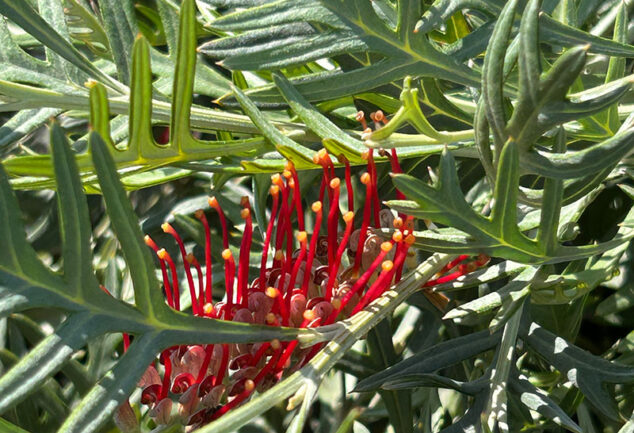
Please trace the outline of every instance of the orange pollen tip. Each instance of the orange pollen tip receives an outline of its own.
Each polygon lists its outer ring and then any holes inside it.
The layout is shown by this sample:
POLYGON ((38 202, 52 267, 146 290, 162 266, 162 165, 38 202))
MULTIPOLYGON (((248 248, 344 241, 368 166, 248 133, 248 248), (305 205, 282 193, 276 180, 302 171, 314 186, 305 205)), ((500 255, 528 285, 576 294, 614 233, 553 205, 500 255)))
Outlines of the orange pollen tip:
POLYGON ((361 158, 365 160, 367 160, 369 157, 369 151, 363 151, 361 154, 361 158))
POLYGON ((206 303, 203 307, 203 312, 207 315, 211 314, 213 311, 213 305, 210 303, 206 303))
POLYGON ((343 216, 343 218, 346 223, 351 223, 354 218, 354 212, 350 211, 343 216))
POLYGON ((161 225, 161 229, 166 233, 169 233, 173 231, 173 230, 172 226, 168 223, 166 222, 161 225))
POLYGON ((361 181, 364 185, 368 185, 370 182, 371 178, 369 173, 365 172, 366 173, 363 173, 361 177, 361 181))
POLYGON ((360 121, 365 118, 365 113, 362 111, 358 111, 355 116, 355 119, 358 121, 360 121))
POLYGON ((394 232, 392 236, 393 241, 396 242, 400 242, 403 240, 403 236, 402 232, 394 232))
POLYGON ((337 310, 341 307, 341 303, 342 303, 340 299, 338 298, 336 298, 332 300, 331 303, 334 309, 337 310))
POLYGON ((392 261, 391 260, 387 260, 383 262, 381 266, 383 271, 386 272, 390 271, 393 267, 394 265, 392 261))
POLYGON ((307 234, 306 231, 302 231, 298 233, 296 239, 301 243, 306 242, 307 238, 307 234))
POLYGON ((313 321, 317 316, 317 314, 312 310, 305 310, 303 314, 303 318, 308 321, 313 321))
POLYGON ((290 161, 287 161, 285 164, 285 170, 291 171, 292 172, 294 168, 294 164, 290 161))
POLYGON ((231 249, 226 249, 222 251, 222 258, 225 260, 229 260, 232 258, 232 254, 230 250, 231 249))
POLYGON ((278 350, 281 346, 281 342, 277 339, 273 339, 272 341, 271 339, 270 345, 274 350, 278 350))
POLYGON ((374 120, 377 122, 381 122, 385 117, 384 113, 380 110, 378 110, 378 111, 374 113, 374 120))
POLYGON ((292 177, 292 173, 288 170, 284 170, 282 173, 282 176, 286 179, 290 179, 292 177))
POLYGON ((290 178, 287 182, 289 187, 293 189, 295 188, 295 183, 294 179, 290 178))
POLYGON ((255 388, 255 383, 253 380, 249 379, 245 381, 244 386, 245 391, 250 392, 254 390, 255 388))
POLYGON ((282 178, 279 173, 276 173, 271 176, 272 183, 279 186, 284 184, 283 183, 282 178))
POLYGON ((273 196, 277 196, 279 193, 279 186, 277 185, 272 185, 270 188, 270 194, 273 196))
POLYGON ((399 229, 403 227, 403 222, 402 218, 398 217, 396 217, 393 221, 393 226, 397 229, 399 229))
POLYGON ((150 246, 153 243, 152 240, 149 235, 145 235, 144 237, 144 241, 146 245, 150 246))
POLYGON ((276 322, 276 317, 274 313, 271 312, 266 315, 265 319, 268 324, 272 324, 276 322))
POLYGON ((275 288, 273 287, 269 287, 265 290, 265 294, 269 297, 273 299, 277 297, 279 295, 279 291, 275 288))
POLYGON ((410 234, 406 236, 405 241, 408 245, 412 245, 415 241, 415 236, 411 234, 410 234))
POLYGON ((339 188, 340 186, 340 179, 336 177, 330 181, 330 187, 334 189, 339 188))
POLYGON ((219 205, 217 199, 214 197, 210 197, 209 196, 208 201, 209 206, 215 209, 217 209, 219 205))
POLYGON ((322 160, 328 156, 328 153, 326 149, 324 148, 323 148, 319 150, 317 154, 319 158, 319 160, 322 160))
POLYGON ((199 209, 194 212, 194 216, 198 219, 202 219, 204 215, 204 213, 202 209, 199 209))
POLYGON ((392 250, 393 244, 390 242, 383 242, 381 245, 381 250, 386 253, 392 250))
POLYGON ((319 201, 317 201, 313 203, 311 207, 312 211, 316 213, 320 211, 321 211, 322 207, 322 203, 319 201))
POLYGON ((193 264, 196 260, 196 259, 192 253, 188 253, 186 256, 186 259, 189 264, 193 264))
POLYGON ((319 156, 320 155, 316 154, 312 157, 312 159, 315 164, 319 164, 320 158, 319 160, 319 156))
POLYGON ((284 254, 282 250, 277 250, 275 254, 274 259, 280 261, 278 260, 282 260, 284 258, 284 254))
POLYGON ((166 259, 170 256, 169 255, 166 250, 162 248, 163 249, 158 250, 157 252, 157 256, 161 259, 166 259))
POLYGON ((241 218, 246 219, 250 217, 250 210, 247 208, 243 209, 242 209, 240 213, 241 218))

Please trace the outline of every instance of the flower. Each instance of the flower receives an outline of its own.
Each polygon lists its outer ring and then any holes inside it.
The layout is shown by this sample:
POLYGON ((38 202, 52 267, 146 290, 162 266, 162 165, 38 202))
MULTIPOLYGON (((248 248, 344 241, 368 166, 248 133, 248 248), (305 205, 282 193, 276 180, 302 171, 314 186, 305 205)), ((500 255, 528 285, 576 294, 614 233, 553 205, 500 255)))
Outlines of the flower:
MULTIPOLYGON (((357 313, 399 280, 414 241, 412 217, 394 214, 390 209, 381 208, 378 192, 376 167, 372 150, 366 151, 367 169, 360 179, 365 188, 365 200, 361 215, 356 219, 350 165, 343 154, 337 157, 339 163, 345 166, 343 181, 336 176, 334 162, 326 150, 322 149, 315 155, 314 162, 322 167, 323 173, 318 200, 311 205, 314 221, 311 233, 306 229, 300 185, 294 165, 288 161, 283 172, 272 176, 272 209, 266 230, 259 275, 249 282, 249 262, 253 233, 252 211, 248 198, 243 198, 241 203, 244 228, 237 263, 229 247, 226 217, 218 200, 212 196, 208 201, 210 208, 217 212, 221 222, 226 295, 223 301, 214 303, 212 295, 211 236, 206 213, 201 209, 194 213, 204 228, 205 238, 204 267, 192 253, 188 253, 180 236, 169 223, 162 224, 163 231, 172 236, 178 245, 192 302, 192 315, 273 326, 312 327, 329 324, 357 313), (374 231, 380 228, 394 228, 391 239, 386 239, 374 231), (347 195, 347 212, 341 213, 340 195, 345 186, 347 195), (326 200, 329 205, 327 214, 323 211, 326 200)), ((196 427, 218 418, 243 402, 255 391, 262 392, 280 381, 284 374, 302 368, 322 346, 300 349, 297 341, 286 342, 274 341, 252 344, 214 344, 170 347, 160 354, 159 361, 163 366, 161 375, 154 364, 150 365, 139 384, 142 389, 142 403, 151 406, 150 414, 158 424, 170 423, 175 411, 184 424, 196 427)), ((167 305, 180 311, 180 285, 174 260, 147 235, 146 244, 155 251, 160 265, 167 305)), ((470 257, 462 256, 441 272, 455 271, 439 280, 454 278, 482 264, 482 258, 462 265, 470 257)), ((402 171, 393 148, 391 153, 383 152, 390 160, 393 173, 402 171)), ((377 127, 387 121, 380 111, 370 116, 377 127)), ((367 128, 364 116, 361 111, 356 118, 367 128)), ((404 199, 403 195, 397 190, 397 198, 404 199)))

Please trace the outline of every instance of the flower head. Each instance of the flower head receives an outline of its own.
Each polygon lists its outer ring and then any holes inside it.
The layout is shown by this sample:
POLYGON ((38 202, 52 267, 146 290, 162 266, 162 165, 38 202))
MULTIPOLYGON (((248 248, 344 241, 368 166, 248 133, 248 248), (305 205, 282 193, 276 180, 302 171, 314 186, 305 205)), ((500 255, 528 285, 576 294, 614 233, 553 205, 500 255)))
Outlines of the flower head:
MULTIPOLYGON (((315 219, 310 230, 306 226, 299 179, 293 163, 288 162, 283 172, 273 175, 269 192, 272 199, 272 207, 265 234, 259 273, 255 279, 249 280, 249 260, 253 237, 253 217, 248 197, 242 199, 240 216, 245 224, 237 261, 230 249, 226 217, 218 200, 212 196, 208 201, 210 208, 218 214, 221 224, 224 267, 225 296, 223 301, 214 303, 212 295, 213 280, 210 227, 204 210, 195 211, 195 216, 203 225, 205 236, 204 267, 192 253, 187 253, 182 239, 169 223, 162 224, 163 231, 173 237, 179 248, 194 315, 232 321, 273 326, 312 327, 327 325, 360 311, 400 279, 414 239, 412 217, 396 214, 380 205, 377 172, 372 149, 366 152, 367 170, 359 177, 365 189, 363 209, 355 210, 350 164, 343 154, 335 158, 345 167, 343 180, 336 175, 333 157, 324 148, 314 156, 314 162, 323 168, 318 200, 309 205, 315 219), (387 239, 375 231, 382 228, 393 228, 393 235, 387 239), (339 203, 344 187, 347 194, 347 204, 339 203)), ((303 367, 322 346, 300 349, 297 341, 283 342, 275 340, 254 344, 227 344, 178 346, 162 351, 159 361, 163 366, 162 374, 151 364, 141 381, 143 403, 151 406, 151 414, 157 423, 168 423, 176 411, 185 424, 197 426, 216 419, 243 402, 255 391, 262 392, 277 383, 285 373, 303 367)), ((170 307, 180 311, 180 285, 174 260, 147 235, 146 242, 156 253, 161 269, 166 300, 170 307)), ((393 149, 387 156, 394 172, 402 172, 396 153, 393 149)), ((387 121, 381 112, 371 116, 376 126, 387 121)), ((443 271, 448 272, 465 260, 466 256, 443 271)), ((357 118, 367 127, 361 111, 357 118)), ((397 191, 397 198, 404 197, 397 191)))

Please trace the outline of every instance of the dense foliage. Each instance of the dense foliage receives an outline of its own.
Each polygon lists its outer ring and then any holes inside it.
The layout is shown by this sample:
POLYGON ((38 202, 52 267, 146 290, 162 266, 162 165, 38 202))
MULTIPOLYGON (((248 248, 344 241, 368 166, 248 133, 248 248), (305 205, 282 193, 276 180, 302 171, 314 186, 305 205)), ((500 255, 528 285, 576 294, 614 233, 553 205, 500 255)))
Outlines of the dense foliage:
MULTIPOLYGON (((517 431, 634 432, 634 248, 634 106, 629 3, 619 0, 182 0, 0 0, 0 364, 0 428, 7 432, 184 431, 188 422, 200 432, 234 431, 405 432, 517 431), (303 293, 327 310, 319 322, 313 313, 292 319, 282 303, 261 312, 259 324, 241 323, 230 312, 233 273, 225 271, 232 253, 238 259, 236 299, 256 323, 246 294, 275 268, 296 278, 302 264, 321 204, 330 248, 317 258, 332 275, 323 280, 328 293, 303 293), (249 379, 232 377, 241 387, 232 397, 219 397, 198 419, 178 380, 171 384, 167 358, 182 360, 197 350, 221 357, 231 343, 233 361, 250 349, 279 369, 279 377, 260 387, 262 366, 249 379), (364 266, 348 238, 353 228, 396 245, 391 262, 377 250, 364 266), (193 275, 209 278, 208 307, 187 284, 196 255, 206 266, 193 275), (167 254, 175 258, 183 303, 176 307, 163 271, 167 254), (345 314, 342 288, 364 278, 361 270, 371 269, 345 314), (195 256, 181 255, 170 234, 174 226, 195 256), (266 248, 268 226, 275 232, 275 250, 266 248), (154 258, 150 238, 167 249, 154 258), (286 365, 274 358, 291 346, 286 365), (275 221, 279 190, 286 199, 275 221), (227 244, 222 246, 224 215, 228 226, 227 244), (157 397, 175 401, 157 408, 157 397), (152 363, 157 382, 147 382, 152 363), (209 203, 225 212, 207 212, 209 203)), ((284 283, 262 292, 279 303, 284 283)))

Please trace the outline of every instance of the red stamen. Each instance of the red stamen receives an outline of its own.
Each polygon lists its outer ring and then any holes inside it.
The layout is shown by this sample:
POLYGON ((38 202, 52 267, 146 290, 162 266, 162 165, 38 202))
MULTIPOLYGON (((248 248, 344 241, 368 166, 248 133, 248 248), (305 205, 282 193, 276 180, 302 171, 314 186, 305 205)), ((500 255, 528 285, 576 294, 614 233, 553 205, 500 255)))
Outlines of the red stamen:
POLYGON ((380 265, 387 254, 393 248, 394 240, 388 241, 381 244, 381 251, 377 257, 374 260, 370 266, 353 285, 351 289, 347 292, 341 300, 341 304, 337 309, 333 311, 324 324, 326 325, 334 322, 340 313, 355 294, 365 286, 379 265, 380 265))
POLYGON ((253 380, 247 379, 244 384, 244 389, 241 393, 234 397, 234 399, 224 405, 219 409, 212 415, 211 419, 214 420, 218 418, 226 413, 231 409, 236 406, 247 398, 255 388, 255 383, 253 380))
POLYGON ((305 231, 304 222, 304 214, 301 202, 301 193, 299 181, 298 177, 297 172, 294 165, 291 161, 287 161, 285 166, 286 170, 290 171, 293 181, 293 199, 295 203, 298 222, 298 231, 305 231))
POLYGON ((172 277, 172 285, 174 308, 178 311, 180 311, 180 292, 177 273, 175 265, 169 253, 165 249, 161 249, 157 251, 157 255, 160 259, 166 261, 170 269, 170 273, 172 277))
POLYGON ((329 263, 334 263, 337 249, 337 243, 339 208, 340 180, 336 177, 331 180, 329 187, 333 190, 332 199, 330 202, 330 206, 328 218, 328 257, 329 263))
POLYGON ((130 338, 129 334, 125 333, 123 333, 123 345, 124 353, 127 352, 128 349, 130 345, 130 338))
POLYGON ((361 181, 366 187, 366 199, 364 205, 364 210, 362 224, 359 234, 357 249, 355 257, 355 261, 353 269, 355 274, 357 274, 361 265, 361 261, 368 228, 370 222, 371 210, 371 200, 367 198, 370 197, 372 192, 372 186, 370 174, 366 172, 361 177, 361 181))
POLYGON ((205 347, 205 357, 202 364, 200 368, 196 379, 196 383, 200 383, 205 378, 211 359, 213 353, 214 345, 210 344, 205 347))
POLYGON ((305 297, 308 291, 309 281, 312 271, 312 264, 315 256, 317 243, 319 236, 323 214, 322 209, 322 203, 318 201, 313 203, 312 207, 312 211, 316 213, 316 217, 313 234, 312 234, 310 243, 308 256, 305 267, 303 281, 301 287, 302 293, 305 297))
POLYGON ((238 276, 237 302, 245 306, 247 305, 247 284, 249 268, 249 259, 251 247, 253 227, 251 214, 248 201, 248 198, 244 197, 242 200, 243 209, 241 212, 241 217, 246 220, 245 228, 241 244, 239 261, 238 276))
POLYGON ((229 360, 229 344, 222 344, 223 353, 221 363, 219 369, 213 385, 216 386, 223 383, 224 377, 226 373, 229 360))
POLYGON ((198 299, 197 299, 199 306, 199 311, 202 312, 205 304, 204 295, 205 297, 204 288, 202 274, 202 270, 200 264, 192 253, 189 253, 186 258, 189 264, 194 265, 197 272, 198 278, 198 299))
MULTIPOLYGON (((298 340, 292 340, 284 350, 276 365, 276 369, 280 370, 283 369, 286 363, 292 354, 292 353, 298 344, 298 340)), ((315 319, 314 314, 311 310, 304 311, 304 319, 301 324, 299 328, 304 328, 311 322, 315 319), (311 319, 310 315, 312 313, 313 317, 311 319)))
POLYGON ((172 368, 170 356, 172 352, 170 350, 166 350, 161 353, 161 359, 165 369, 161 386, 161 389, 159 397, 159 401, 167 397, 169 389, 169 385, 171 380, 171 372, 172 368))
POLYGON ((198 304, 196 300, 195 288, 190 266, 189 262, 187 260, 187 254, 182 240, 178 234, 169 223, 164 223, 161 227, 164 232, 168 233, 173 236, 177 243, 181 254, 186 276, 188 282, 190 294, 192 301, 192 309, 194 315, 200 315, 200 312, 198 304))
MULTIPOLYGON (((288 288, 286 292, 284 300, 286 304, 285 306, 287 311, 290 311, 290 307, 292 294, 294 288, 297 275, 300 266, 304 259, 306 254, 307 244, 307 233, 304 231, 300 231, 297 236, 297 239, 300 243, 300 253, 295 262, 291 274, 288 288)), ((288 322, 283 325, 287 326, 288 322)), ((290 313, 289 316, 290 319, 290 313)))
POLYGON ((228 238, 228 234, 226 220, 224 213, 220 204, 215 197, 208 197, 208 203, 210 207, 216 210, 219 216, 221 223, 223 235, 223 249, 229 249, 228 238))
POLYGON ((159 263, 161 268, 163 282, 165 294, 167 299, 167 303, 170 307, 175 308, 175 307, 172 295, 172 290, 169 282, 169 278, 167 272, 165 261, 158 256, 159 249, 155 242, 147 235, 144 238, 146 245, 153 249, 159 259, 159 263))
POLYGON ((227 305, 226 320, 230 320, 232 315, 233 299, 233 292, 235 269, 235 263, 231 252, 228 248, 222 251, 222 256, 225 262, 225 279, 226 287, 227 305))
MULTIPOLYGON (((398 158, 397 153, 395 148, 391 148, 391 156, 390 160, 393 174, 394 173, 403 173, 403 171, 400 165, 398 158)), ((396 189, 396 196, 397 200, 405 200, 406 198, 404 194, 397 188, 396 189)))
POLYGON ((380 207, 380 202, 378 196, 377 176, 376 165, 374 161, 373 153, 373 149, 371 149, 366 153, 368 162, 368 171, 370 175, 372 187, 372 192, 370 198, 373 204, 374 227, 380 227, 380 219, 379 215, 380 207))
MULTIPOLYGON (((282 194, 282 202, 278 218, 278 222, 276 230, 276 237, 275 248, 276 252, 282 249, 283 241, 284 243, 284 236, 286 232, 286 221, 290 214, 288 202, 288 187, 284 184, 280 175, 276 174, 271 177, 274 184, 279 186, 282 194)), ((279 262, 276 257, 273 263, 273 268, 277 268, 281 266, 281 259, 279 262)))
POLYGON ((334 285, 338 272, 342 256, 347 245, 353 227, 354 213, 352 212, 347 212, 343 218, 346 223, 346 227, 342 241, 338 249, 333 263, 330 268, 329 275, 329 279, 327 284, 326 297, 325 295, 326 300, 330 301, 332 297, 332 292, 334 285))
POLYGON ((383 271, 378 278, 372 285, 357 304, 351 314, 354 315, 379 296, 385 290, 390 286, 393 277, 396 269, 406 258, 408 248, 414 241, 413 235, 409 235, 405 240, 406 247, 398 251, 394 262, 389 261, 383 262, 382 267, 383 271))
POLYGON ((195 216, 203 225, 205 233, 205 267, 206 271, 205 276, 206 279, 205 283, 205 303, 213 304, 212 289, 213 284, 212 279, 211 245, 211 238, 209 225, 205 215, 203 211, 200 209, 195 212, 195 216))
POLYGON ((270 189, 270 193, 273 197, 273 206, 270 219, 267 227, 263 249, 261 264, 261 274, 258 282, 260 291, 264 291, 266 283, 264 276, 264 273, 266 269, 266 263, 268 258, 268 254, 272 233, 275 220, 277 213, 279 202, 279 192, 280 188, 276 185, 272 185, 270 189))

